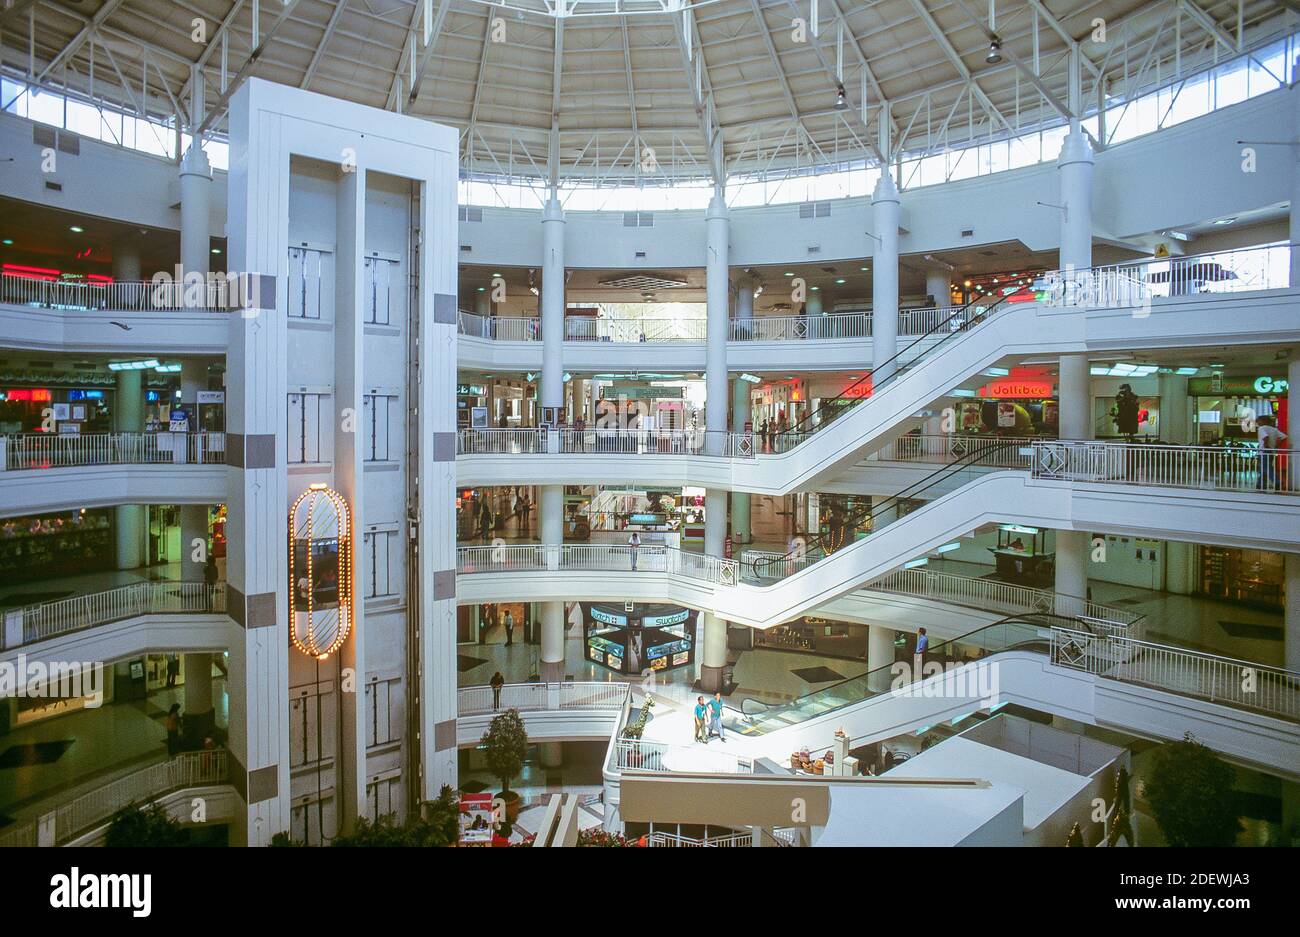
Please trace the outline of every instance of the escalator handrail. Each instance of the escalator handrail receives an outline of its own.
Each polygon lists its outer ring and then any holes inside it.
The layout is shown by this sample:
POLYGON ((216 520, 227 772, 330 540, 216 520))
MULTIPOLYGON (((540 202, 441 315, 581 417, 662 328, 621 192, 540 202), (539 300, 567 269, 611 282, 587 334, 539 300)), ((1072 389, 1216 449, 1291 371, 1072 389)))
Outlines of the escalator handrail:
MULTIPOLYGON (((945 465, 878 503, 874 502, 863 511, 856 512, 845 519, 845 529, 859 527, 869 518, 873 518, 876 512, 898 506, 906 498, 910 498, 927 490, 958 471, 968 468, 991 455, 999 454, 1010 448, 1019 448, 1020 442, 1006 442, 992 445, 977 452, 968 454, 956 461, 945 465)), ((765 567, 775 563, 783 563, 792 558, 800 550, 791 550, 780 557, 757 557, 751 561, 750 566, 756 577, 762 578, 759 567, 761 563, 765 567)), ((802 551, 805 555, 819 545, 826 556, 835 551, 826 551, 821 533, 803 545, 802 551)))
MULTIPOLYGON (((1043 623, 1041 619, 1050 619, 1056 622, 1069 622, 1092 634, 1100 636, 1098 631, 1085 620, 1077 616, 1067 616, 1036 612, 1009 616, 959 636, 947 640, 927 650, 926 655, 935 655, 943 648, 957 643, 968 642, 983 631, 1009 624, 1047 625, 1051 627, 1064 627, 1050 622, 1043 623)), ((831 685, 777 705, 763 704, 767 709, 794 707, 802 701, 819 694, 828 693, 855 681, 867 681, 872 674, 891 669, 897 661, 891 662, 837 682, 831 685)), ((818 714, 823 715, 891 691, 886 690, 873 693, 818 714)), ((989 654, 1006 652, 1037 641, 1018 641, 989 654)), ((745 701, 742 701, 742 712, 745 701)))
MULTIPOLYGON (((874 372, 895 362, 913 348, 947 327, 947 334, 940 344, 952 336, 982 322, 999 306, 1012 296, 1030 290, 1029 286, 1022 286, 1003 294, 979 311, 975 320, 963 323, 963 328, 955 330, 949 327, 953 321, 965 316, 968 310, 984 297, 974 298, 900 350, 884 362, 867 370, 862 377, 846 387, 836 396, 826 399, 815 409, 804 415, 795 423, 776 436, 789 436, 797 434, 800 427, 830 404, 845 399, 851 390, 870 380, 874 372)), ((899 368, 892 371, 881 383, 882 387, 904 370, 899 368)), ((872 385, 872 397, 881 388, 872 385)))

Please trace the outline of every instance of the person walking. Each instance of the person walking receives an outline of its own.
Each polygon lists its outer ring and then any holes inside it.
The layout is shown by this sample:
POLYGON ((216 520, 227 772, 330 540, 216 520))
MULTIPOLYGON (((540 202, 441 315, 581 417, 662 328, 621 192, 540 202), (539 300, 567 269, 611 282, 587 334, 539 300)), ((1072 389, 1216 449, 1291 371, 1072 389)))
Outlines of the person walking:
POLYGON ((915 654, 915 672, 912 679, 916 680, 920 679, 921 671, 924 661, 924 656, 928 649, 929 640, 925 627, 920 627, 918 631, 915 654))
POLYGON ((636 571, 638 550, 641 542, 638 532, 634 530, 628 539, 631 569, 632 571, 636 571))
POLYGON ((716 691, 713 698, 708 704, 710 720, 708 736, 711 737, 714 733, 721 741, 725 742, 722 724, 723 703, 720 691, 716 691))
POLYGON ((694 711, 694 734, 695 741, 707 744, 708 740, 705 728, 708 708, 705 704, 703 696, 697 696, 697 701, 694 711))
POLYGON ((1262 415, 1257 420, 1258 457, 1259 461, 1259 477, 1256 488, 1277 490, 1280 486, 1277 465, 1278 456, 1277 451, 1281 447, 1281 443, 1288 439, 1288 435, 1277 429, 1275 417, 1268 415, 1262 415))
POLYGON ((179 656, 174 654, 167 655, 166 666, 166 686, 169 688, 176 686, 180 669, 180 663, 179 656))
POLYGON ((504 678, 500 671, 496 671, 490 681, 493 695, 493 711, 496 712, 499 708, 501 691, 505 683, 504 678))
POLYGON ((218 572, 215 557, 209 552, 204 569, 205 597, 207 610, 214 610, 215 590, 218 579, 218 572))
POLYGON ((506 609, 504 613, 504 617, 503 621, 506 634, 506 641, 505 643, 507 647, 512 646, 513 642, 513 637, 514 623, 512 614, 510 610, 506 609))
POLYGON ((181 724, 180 705, 173 702, 164 721, 164 727, 166 731, 166 743, 169 757, 174 757, 180 752, 180 738, 181 724))

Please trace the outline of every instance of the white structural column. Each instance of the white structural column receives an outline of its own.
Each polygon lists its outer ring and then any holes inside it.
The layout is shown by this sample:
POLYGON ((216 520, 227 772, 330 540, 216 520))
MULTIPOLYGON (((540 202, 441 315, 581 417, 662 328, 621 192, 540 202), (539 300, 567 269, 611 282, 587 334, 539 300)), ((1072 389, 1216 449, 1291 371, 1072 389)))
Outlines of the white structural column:
POLYGON ((897 333, 899 294, 899 237, 900 199, 898 189, 889 171, 882 171, 874 191, 872 203, 872 222, 875 238, 872 269, 872 336, 873 358, 872 381, 874 387, 879 387, 898 369, 894 360, 898 350, 897 333))
MULTIPOLYGON (((1090 382, 1087 355, 1061 355, 1058 379, 1059 413, 1059 429, 1061 439, 1081 440, 1089 438, 1090 382)), ((1087 597, 1087 566, 1089 558, 1089 536, 1088 531, 1056 530, 1056 554, 1055 587, 1057 594, 1083 599, 1087 597)), ((1077 614, 1082 612, 1081 606, 1065 605, 1064 609, 1077 614)))
MULTIPOLYGON (((139 504, 122 504, 115 507, 116 564, 118 569, 135 569, 145 564, 145 528, 146 508, 139 504)), ((116 371, 116 384, 112 417, 113 427, 116 432, 142 433, 143 429, 144 391, 142 370, 116 371)))
MULTIPOLYGON (((732 532, 735 543, 739 544, 752 542, 751 519, 751 504, 749 492, 733 490, 730 495, 731 519, 732 532)), ((734 381, 734 386, 732 410, 733 432, 744 433, 746 423, 751 421, 752 411, 751 391, 753 386, 750 382, 737 377, 734 381)))
POLYGON ((184 274, 197 273, 205 277, 210 269, 210 215, 212 174, 209 162, 196 137, 184 155, 180 167, 181 225, 181 263, 184 274))
POLYGON ((475 292, 475 313, 484 318, 490 317, 492 313, 492 305, 491 294, 488 289, 475 292))
MULTIPOLYGON (((232 782, 246 806, 245 820, 232 825, 232 843, 263 846, 277 833, 290 829, 287 516, 286 444, 287 301, 276 285, 287 258, 288 232, 281 199, 287 204, 289 154, 269 138, 281 139, 284 114, 262 112, 248 83, 231 100, 229 121, 232 157, 229 178, 229 269, 248 272, 249 288, 236 290, 243 308, 230 313, 226 381, 227 457, 227 609, 241 631, 229 648, 229 749, 232 782)), ((196 224, 191 213, 192 236, 181 248, 193 254, 196 224)))
POLYGON ((564 213, 556 196, 553 192, 543 211, 542 220, 543 257, 542 262, 541 319, 543 351, 539 406, 560 408, 564 405, 563 364, 563 347, 565 304, 565 228, 564 213))
POLYGON ((926 274, 926 293, 935 303, 939 307, 949 306, 950 302, 950 287, 949 272, 941 269, 929 269, 926 274))
POLYGON ((823 314, 822 298, 820 290, 815 290, 808 286, 804 308, 804 313, 806 317, 819 316, 823 314))
MULTIPOLYGON (((1300 244, 1300 147, 1290 146, 1286 148, 1291 158, 1291 193, 1289 217, 1289 238, 1291 245, 1300 244)), ((1290 111, 1294 121, 1291 131, 1291 140, 1300 139, 1300 82, 1295 82, 1287 92, 1291 99, 1290 111)), ((1292 248, 1290 255, 1290 285, 1294 288, 1300 286, 1300 248, 1292 248)))
MULTIPOLYGON (((1073 120, 1058 159, 1060 203, 1060 265, 1065 271, 1086 269, 1092 266, 1092 191, 1093 157, 1089 143, 1078 122, 1073 120)), ((1082 440, 1091 438, 1090 423, 1091 406, 1089 365, 1086 354, 1061 355, 1058 379, 1059 413, 1059 435, 1061 439, 1082 440)), ((1058 594, 1087 599, 1088 532, 1059 530, 1056 536, 1056 560, 1055 587, 1058 594)), ((1077 54, 1072 61, 1071 97, 1077 97, 1077 54)))
MULTIPOLYGON (((543 353, 539 404, 543 407, 564 407, 563 348, 565 301, 565 226, 563 210, 553 191, 542 215, 543 239, 541 318, 543 353)), ((561 681, 564 671, 564 607, 561 601, 540 602, 541 646, 540 676, 544 682, 561 681)), ((548 567, 557 569, 563 541, 563 486, 548 485, 540 488, 539 518, 542 542, 547 546, 548 567)))
POLYGON ((141 280, 141 264, 138 240, 132 237, 121 237, 114 240, 112 247, 112 274, 115 281, 120 282, 133 282, 141 280))
MULTIPOLYGON (((875 692, 888 691, 893 677, 888 668, 894 662, 894 653, 895 633, 893 629, 870 624, 868 631, 867 665, 868 669, 868 689, 875 692)), ((914 679, 920 676, 914 674, 914 679)))
MULTIPOLYGON (((540 602, 541 630, 540 678, 545 682, 560 682, 563 678, 565 667, 565 628, 564 605, 562 601, 540 602)), ((540 499, 539 510, 541 539, 546 548, 548 568, 558 569, 563 540, 563 487, 559 485, 540 486, 540 499)))
POLYGON ((703 623, 702 648, 700 676, 700 685, 703 690, 710 693, 724 689, 724 675, 727 658, 727 621, 708 612, 700 612, 703 623))
POLYGON ((727 426, 728 395, 727 342, 729 327, 729 223, 725 202, 720 191, 711 198, 706 217, 706 314, 707 320, 705 428, 708 432, 706 450, 709 454, 722 455, 727 426))
MULTIPOLYGON (((1284 553, 1285 604, 1284 611, 1284 656, 1286 669, 1300 673, 1300 553, 1284 553)), ((1300 492, 1300 461, 1293 457, 1288 462, 1285 476, 1279 475, 1291 490, 1300 492)), ((1290 388, 1300 388, 1300 353, 1290 359, 1288 366, 1288 380, 1290 388)), ((1300 450, 1300 421, 1292 416, 1288 430, 1290 437, 1284 444, 1292 450, 1300 450)), ((1288 796, 1293 798, 1294 806, 1298 786, 1293 784, 1288 796)))

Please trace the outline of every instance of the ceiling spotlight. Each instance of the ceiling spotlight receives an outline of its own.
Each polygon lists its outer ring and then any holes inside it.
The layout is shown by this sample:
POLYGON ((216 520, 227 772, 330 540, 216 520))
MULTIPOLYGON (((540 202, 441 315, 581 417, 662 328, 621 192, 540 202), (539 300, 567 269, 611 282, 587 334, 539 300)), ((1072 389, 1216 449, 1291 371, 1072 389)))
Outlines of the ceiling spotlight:
POLYGON ((995 35, 991 37, 989 49, 985 59, 986 63, 991 65, 1000 63, 1002 59, 1000 52, 1001 45, 1000 38, 995 35))
POLYGON ((846 93, 843 84, 837 84, 836 100, 834 106, 835 110, 843 110, 847 109, 847 104, 846 93))
POLYGON ((70 226, 69 230, 74 233, 84 233, 84 228, 80 226, 74 225, 70 226))

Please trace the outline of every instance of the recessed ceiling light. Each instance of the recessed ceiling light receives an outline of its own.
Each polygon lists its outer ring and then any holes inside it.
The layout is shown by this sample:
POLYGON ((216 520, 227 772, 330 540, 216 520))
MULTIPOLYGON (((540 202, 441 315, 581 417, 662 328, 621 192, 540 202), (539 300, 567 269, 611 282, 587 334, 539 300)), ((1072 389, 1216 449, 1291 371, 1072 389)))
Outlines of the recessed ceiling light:
POLYGON ((1238 219, 1235 217, 1231 217, 1229 218, 1217 220, 1213 223, 1216 225, 1226 225, 1234 223, 1238 219))
POLYGON ((9 238, 5 238, 0 243, 6 246, 10 246, 14 244, 13 239, 9 238))
POLYGON ((838 284, 843 284, 847 281, 843 278, 837 278, 835 282, 838 284))
POLYGON ((220 255, 222 252, 220 248, 212 248, 210 253, 214 255, 220 255))
POLYGON ((72 225, 69 230, 74 233, 84 233, 84 228, 80 226, 72 225))
POLYGON ((819 291, 821 287, 817 286, 812 286, 811 289, 813 291, 819 291))
POLYGON ((795 273, 791 272, 785 272, 784 275, 786 277, 793 277, 795 273))

